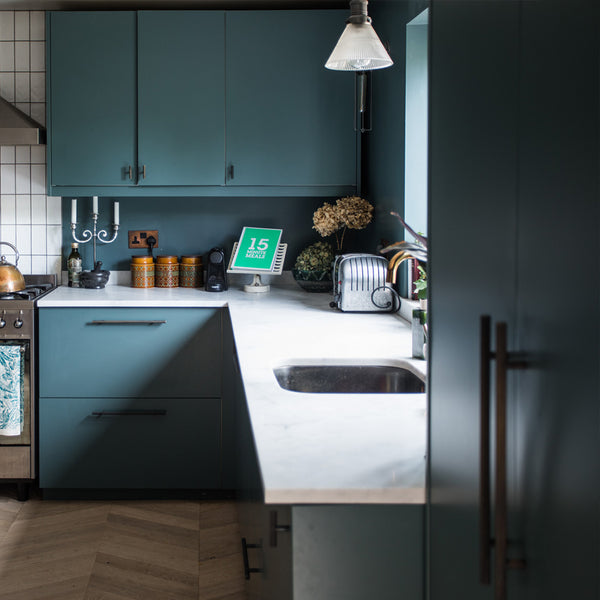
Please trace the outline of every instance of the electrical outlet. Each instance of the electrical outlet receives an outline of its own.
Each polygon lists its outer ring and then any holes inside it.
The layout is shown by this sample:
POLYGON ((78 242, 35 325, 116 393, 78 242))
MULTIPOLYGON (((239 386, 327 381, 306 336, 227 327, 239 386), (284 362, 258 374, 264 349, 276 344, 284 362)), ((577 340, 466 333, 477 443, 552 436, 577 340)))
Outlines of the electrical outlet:
POLYGON ((129 248, 148 248, 148 238, 153 237, 157 241, 153 244, 153 248, 158 247, 158 230, 129 230, 128 234, 129 248))

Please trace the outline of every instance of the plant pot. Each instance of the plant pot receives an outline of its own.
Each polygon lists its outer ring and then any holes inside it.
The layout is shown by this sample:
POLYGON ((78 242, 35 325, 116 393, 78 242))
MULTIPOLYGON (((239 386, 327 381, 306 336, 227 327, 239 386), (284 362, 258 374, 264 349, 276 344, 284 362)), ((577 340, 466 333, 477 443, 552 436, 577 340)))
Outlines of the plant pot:
POLYGON ((333 289, 333 284, 331 274, 331 270, 324 270, 314 271, 293 269, 292 272, 295 280, 301 288, 308 292, 327 292, 331 293, 333 289))

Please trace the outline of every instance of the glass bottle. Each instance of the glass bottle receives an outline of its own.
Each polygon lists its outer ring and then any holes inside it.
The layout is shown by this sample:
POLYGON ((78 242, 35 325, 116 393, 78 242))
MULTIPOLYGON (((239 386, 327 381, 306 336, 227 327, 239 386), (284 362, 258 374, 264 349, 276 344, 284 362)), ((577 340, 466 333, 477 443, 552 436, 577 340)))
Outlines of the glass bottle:
POLYGON ((82 269, 82 259, 78 249, 78 243, 71 243, 72 250, 67 260, 68 280, 68 287, 80 287, 80 276, 82 269))

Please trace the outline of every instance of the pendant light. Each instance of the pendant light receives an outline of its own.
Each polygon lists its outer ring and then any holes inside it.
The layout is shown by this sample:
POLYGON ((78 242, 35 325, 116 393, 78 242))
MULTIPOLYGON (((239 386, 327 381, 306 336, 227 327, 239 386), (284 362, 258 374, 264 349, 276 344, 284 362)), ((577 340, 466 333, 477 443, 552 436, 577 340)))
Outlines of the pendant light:
POLYGON ((347 25, 325 65, 327 69, 346 71, 364 71, 385 68, 391 66, 393 62, 384 47, 371 24, 371 19, 367 13, 368 0, 350 0, 351 16, 346 20, 347 25))

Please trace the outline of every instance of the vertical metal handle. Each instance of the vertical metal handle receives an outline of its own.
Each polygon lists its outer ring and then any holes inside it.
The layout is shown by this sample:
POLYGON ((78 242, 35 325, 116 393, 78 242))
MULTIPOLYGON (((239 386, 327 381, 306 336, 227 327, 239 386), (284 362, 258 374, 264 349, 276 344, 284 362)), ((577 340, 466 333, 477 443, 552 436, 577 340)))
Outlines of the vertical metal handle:
POLYGON ((496 441, 495 456, 495 519, 494 526, 495 548, 494 585, 494 600, 504 600, 506 596, 507 535, 507 485, 506 462, 506 394, 508 361, 507 344, 507 323, 496 323, 496 399, 495 432, 496 441))
POLYGON ((278 541, 278 533, 283 532, 290 532, 292 526, 288 525, 282 525, 278 524, 278 512, 275 510, 271 510, 270 513, 270 547, 277 547, 278 541))
POLYGON ((234 178, 234 165, 231 163, 230 163, 227 168, 227 180, 233 180, 234 178))
POLYGON ((129 165, 128 168, 129 179, 132 180, 133 178, 133 170, 132 165, 129 165))
POLYGON ((485 586, 490 584, 491 547, 490 468, 490 366, 493 355, 490 348, 491 344, 491 318, 487 315, 480 317, 480 469, 479 492, 479 553, 480 583, 485 586))
POLYGON ((249 580, 252 573, 262 573, 264 569, 256 568, 252 568, 249 566, 248 551, 247 553, 248 548, 255 548, 260 549, 262 544, 248 544, 245 537, 242 537, 241 543, 242 545, 242 550, 244 569, 244 576, 246 580, 249 580))
POLYGON ((140 173, 143 179, 147 178, 146 177, 146 165, 144 164, 139 170, 140 173))

